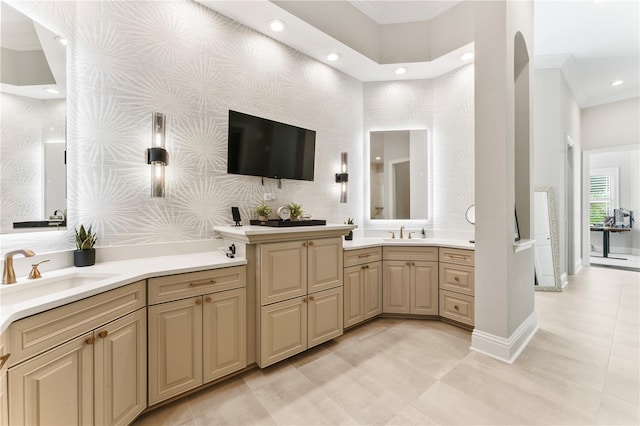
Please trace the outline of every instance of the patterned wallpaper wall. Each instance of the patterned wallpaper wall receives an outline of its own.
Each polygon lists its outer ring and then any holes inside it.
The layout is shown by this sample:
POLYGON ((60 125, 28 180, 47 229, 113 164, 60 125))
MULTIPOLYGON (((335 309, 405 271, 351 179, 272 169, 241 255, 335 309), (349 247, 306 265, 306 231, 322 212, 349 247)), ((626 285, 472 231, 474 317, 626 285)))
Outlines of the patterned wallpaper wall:
MULTIPOLYGON (((473 152, 469 158, 465 146, 473 146, 473 67, 466 67, 434 80, 368 83, 360 82, 198 4, 186 1, 146 2, 115 2, 9 1, 12 5, 70 39, 68 58, 68 89, 69 223, 91 223, 99 230, 99 246, 210 239, 213 226, 230 222, 230 207, 237 205, 246 220, 264 192, 275 192, 278 197, 274 207, 293 201, 303 203, 303 209, 316 217, 339 223, 349 216, 364 225, 364 192, 363 142, 371 130, 432 128, 435 144, 453 144, 434 151, 435 161, 454 159, 456 167, 439 166, 433 180, 436 184, 464 164, 471 172, 471 180, 450 179, 452 194, 473 193, 473 152), (232 109, 317 130, 316 182, 284 181, 281 189, 271 180, 262 188, 259 178, 226 175, 227 109, 232 109), (152 111, 165 112, 168 117, 167 146, 171 158, 167 171, 167 199, 150 199, 150 169, 144 162, 144 150, 149 146, 152 111), (339 169, 340 151, 349 151, 349 203, 339 205, 334 173, 339 169)), ((27 244, 40 252, 73 248, 71 231, 42 239, 21 236, 3 237, 3 250, 27 244)), ((450 213, 439 206, 436 198, 433 222, 448 227, 465 226, 464 218, 444 219, 450 213)))
MULTIPOLYGON (((265 192, 275 192, 278 198, 273 207, 292 201, 302 203, 304 212, 335 222, 349 217, 361 217, 362 162, 359 154, 362 142, 362 83, 275 41, 195 3, 187 1, 151 2, 79 2, 74 5, 64 2, 11 2, 19 9, 51 26, 70 39, 68 58, 68 93, 69 219, 71 224, 91 223, 98 229, 100 246, 206 239, 212 237, 214 225, 231 223, 230 206, 239 206, 243 217, 248 220, 265 192), (315 182, 284 180, 280 190, 272 180, 262 187, 258 178, 226 174, 227 117, 230 109, 317 130, 315 182), (150 199, 150 168, 144 163, 144 151, 150 144, 151 115, 154 110, 168 115, 167 147, 170 157, 167 173, 167 199, 150 199), (340 151, 350 152, 350 203, 341 205, 334 175, 339 169, 340 151)), ((60 238, 60 248, 71 247, 70 231, 60 238)))
POLYGON ((0 155, 0 230, 11 230, 13 222, 44 219, 44 142, 64 140, 65 125, 65 100, 41 100, 9 94, 0 93, 1 134, 0 155))

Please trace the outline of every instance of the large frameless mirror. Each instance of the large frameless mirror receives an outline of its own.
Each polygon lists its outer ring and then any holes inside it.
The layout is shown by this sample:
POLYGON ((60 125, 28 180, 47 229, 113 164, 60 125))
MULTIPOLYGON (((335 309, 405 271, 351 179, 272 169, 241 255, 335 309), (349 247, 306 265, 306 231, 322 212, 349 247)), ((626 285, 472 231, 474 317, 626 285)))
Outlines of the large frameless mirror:
POLYGON ((2 118, 2 136, 0 146, 0 181, 2 196, 0 207, 0 233, 19 232, 26 227, 49 227, 53 221, 56 229, 65 222, 55 218, 64 218, 66 210, 66 50, 63 38, 23 14, 6 3, 1 1, 1 57, 2 67, 0 91, 0 99, 2 118))
POLYGON ((403 130, 373 131, 369 133, 369 196, 370 204, 369 219, 374 220, 425 220, 430 219, 430 196, 429 192, 431 171, 430 166, 431 161, 428 130, 403 130))

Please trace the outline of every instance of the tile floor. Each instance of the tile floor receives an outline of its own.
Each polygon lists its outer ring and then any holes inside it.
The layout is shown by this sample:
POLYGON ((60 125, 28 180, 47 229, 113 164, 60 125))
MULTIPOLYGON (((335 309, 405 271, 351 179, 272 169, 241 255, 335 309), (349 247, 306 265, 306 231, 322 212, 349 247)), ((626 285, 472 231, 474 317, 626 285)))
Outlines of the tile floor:
POLYGON ((486 425, 500 424, 589 425, 640 424, 639 362, 640 354, 639 329, 640 273, 600 268, 586 268, 571 278, 563 293, 536 292, 540 329, 515 363, 509 365, 469 350, 470 332, 436 321, 379 319, 348 332, 344 336, 263 370, 256 369, 140 416, 135 425, 224 425, 317 425, 321 424, 370 425, 486 425))

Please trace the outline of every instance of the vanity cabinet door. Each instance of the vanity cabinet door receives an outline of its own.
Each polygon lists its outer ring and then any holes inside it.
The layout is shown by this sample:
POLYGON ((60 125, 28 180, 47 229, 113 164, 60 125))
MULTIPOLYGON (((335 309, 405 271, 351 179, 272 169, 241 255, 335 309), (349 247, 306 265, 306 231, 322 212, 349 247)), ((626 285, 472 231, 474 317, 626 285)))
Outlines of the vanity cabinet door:
POLYGON ((261 306, 297 297, 307 295, 307 241, 294 241, 286 242, 262 244, 260 248, 260 266, 261 306))
POLYGON ((83 335, 14 367, 9 370, 9 387, 11 391, 9 406, 9 425, 92 425, 94 420, 93 413, 93 332, 83 335))
POLYGON ((382 303, 383 299, 382 290, 382 262, 374 262, 365 265, 366 267, 363 271, 364 281, 363 286, 364 291, 363 295, 364 305, 364 318, 365 320, 376 316, 382 313, 383 308, 382 303))
POLYGON ((327 238, 311 240, 307 242, 308 254, 308 282, 307 289, 309 294, 343 285, 343 257, 342 238, 338 237, 336 238, 327 238))
POLYGON ((147 354, 146 333, 147 329, 146 314, 146 309, 141 309, 95 330, 94 335, 95 340, 94 349, 95 393, 95 424, 102 425, 130 424, 147 406, 147 371, 146 362, 147 354))
POLYGON ((246 289, 242 288, 208 295, 204 295, 203 312, 203 361, 204 383, 211 381, 246 367, 246 289))
POLYGON ((0 425, 9 425, 8 410, 8 377, 7 373, 8 369, 10 354, 8 343, 9 343, 8 333, 3 333, 0 337, 0 425))
POLYGON ((422 315, 438 315, 438 262, 411 262, 412 288, 411 313, 422 315))
POLYGON ((343 334, 343 287, 338 287, 309 295, 308 300, 308 327, 307 348, 313 347, 343 334))
POLYGON ((198 386, 202 384, 202 297, 196 297, 152 306, 148 307, 148 319, 149 383, 148 390, 149 405, 152 405, 198 386))
POLYGON ((399 261, 384 261, 383 266, 383 313, 411 314, 411 262, 399 261))
POLYGON ((364 265, 359 266, 355 266, 344 269, 344 327, 350 327, 359 323, 365 320, 365 300, 364 295, 365 291, 364 272, 364 265))
POLYGON ((259 364, 262 368, 301 352, 307 349, 307 296, 265 306, 261 308, 261 318, 260 329, 261 337, 260 360, 259 364))
POLYGON ((8 381, 6 368, 5 369, 0 370, 0 425, 9 425, 8 408, 8 390, 7 381, 8 381))

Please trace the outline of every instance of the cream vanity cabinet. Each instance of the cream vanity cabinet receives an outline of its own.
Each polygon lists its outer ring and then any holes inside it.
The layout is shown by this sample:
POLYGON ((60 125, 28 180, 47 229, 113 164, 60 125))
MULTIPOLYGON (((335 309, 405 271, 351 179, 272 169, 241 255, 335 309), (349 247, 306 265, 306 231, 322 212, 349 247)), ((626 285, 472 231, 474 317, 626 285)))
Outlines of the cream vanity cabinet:
POLYGON ((266 243, 260 244, 257 249, 257 292, 260 304, 258 316, 258 346, 259 350, 258 363, 259 367, 265 367, 343 334, 343 295, 342 291, 343 277, 342 238, 334 237, 266 243))
POLYGON ((231 267, 148 279, 148 331, 149 405, 153 405, 246 367, 246 266, 231 267))
POLYGON ((145 281, 140 281, 14 322, 8 329, 11 352, 8 374, 9 402, 9 424, 47 425, 58 424, 70 425, 81 424, 130 424, 146 407, 146 314, 145 281))
POLYGON ((10 357, 9 342, 9 333, 5 332, 0 335, 0 425, 7 425, 9 420, 8 419, 8 381, 7 377, 8 365, 8 361, 10 357))
POLYGON ((448 319, 470 326, 474 326, 474 252, 470 250, 447 248, 440 247, 439 252, 440 269, 439 274, 440 302, 439 303, 441 317, 448 319))
POLYGON ((344 252, 344 328, 353 326, 382 313, 382 247, 377 247, 353 250, 344 252))
POLYGON ((398 314, 406 314, 438 316, 438 247, 431 247, 383 246, 383 313, 398 314))

